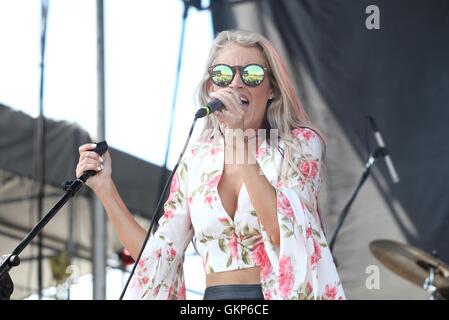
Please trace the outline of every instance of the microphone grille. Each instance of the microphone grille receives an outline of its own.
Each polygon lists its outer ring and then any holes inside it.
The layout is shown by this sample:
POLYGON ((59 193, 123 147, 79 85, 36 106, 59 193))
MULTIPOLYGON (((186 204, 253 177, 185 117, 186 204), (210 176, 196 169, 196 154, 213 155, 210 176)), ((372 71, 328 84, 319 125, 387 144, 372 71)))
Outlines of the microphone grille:
POLYGON ((224 104, 218 99, 214 99, 209 102, 208 102, 207 106, 208 106, 211 112, 212 113, 218 110, 220 110, 224 108, 224 104))

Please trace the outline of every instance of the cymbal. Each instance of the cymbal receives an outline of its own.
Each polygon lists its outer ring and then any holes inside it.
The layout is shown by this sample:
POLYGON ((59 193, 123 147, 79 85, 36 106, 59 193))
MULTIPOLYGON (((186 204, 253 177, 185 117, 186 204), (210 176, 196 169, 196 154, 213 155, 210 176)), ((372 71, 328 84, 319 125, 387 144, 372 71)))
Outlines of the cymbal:
POLYGON ((429 254, 419 249, 409 245, 390 240, 375 240, 370 243, 370 250, 379 261, 389 269, 404 278, 421 287, 423 287, 425 281, 429 274, 431 266, 435 269, 434 285, 441 291, 444 296, 449 295, 449 265, 429 254))

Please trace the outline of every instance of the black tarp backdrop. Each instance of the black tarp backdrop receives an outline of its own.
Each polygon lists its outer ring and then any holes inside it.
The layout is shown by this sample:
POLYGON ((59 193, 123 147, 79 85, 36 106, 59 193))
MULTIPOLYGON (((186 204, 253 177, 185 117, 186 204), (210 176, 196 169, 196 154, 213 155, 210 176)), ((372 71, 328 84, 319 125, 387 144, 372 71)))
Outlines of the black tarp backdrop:
POLYGON ((387 270, 369 253, 369 241, 385 238, 408 243, 429 252, 436 248, 442 260, 449 262, 449 199, 449 0, 360 1, 356 0, 251 1, 231 4, 231 1, 216 0, 211 3, 215 32, 227 29, 246 29, 262 33, 273 41, 287 60, 305 108, 327 137, 327 177, 322 193, 321 204, 328 221, 328 238, 332 234, 339 213, 352 192, 361 173, 366 157, 364 115, 371 115, 376 119, 391 153, 401 179, 399 184, 393 185, 383 162, 376 163, 375 169, 356 200, 336 243, 335 252, 343 284, 350 298, 363 299, 424 299, 428 297, 423 290, 387 270), (380 15, 380 29, 367 30, 365 22, 370 14, 364 11, 370 5, 377 5, 380 15), (369 285, 371 265, 379 267, 379 287, 369 285))
MULTIPOLYGON (((132 213, 150 220, 159 198, 157 192, 159 186, 152 179, 160 174, 162 168, 158 166, 139 159, 114 148, 110 147, 109 151, 113 160, 113 176, 121 195, 132 213)), ((16 111, 5 106, 0 103, 0 168, 14 173, 20 176, 35 179, 33 156, 35 139, 34 139, 36 120, 20 111, 16 111)), ((46 119, 47 132, 46 137, 46 183, 55 187, 60 187, 63 182, 74 178, 76 165, 79 157, 78 146, 92 141, 87 132, 76 125, 63 121, 57 121, 46 119)), ((89 188, 81 188, 80 193, 85 195, 91 192, 89 188)))

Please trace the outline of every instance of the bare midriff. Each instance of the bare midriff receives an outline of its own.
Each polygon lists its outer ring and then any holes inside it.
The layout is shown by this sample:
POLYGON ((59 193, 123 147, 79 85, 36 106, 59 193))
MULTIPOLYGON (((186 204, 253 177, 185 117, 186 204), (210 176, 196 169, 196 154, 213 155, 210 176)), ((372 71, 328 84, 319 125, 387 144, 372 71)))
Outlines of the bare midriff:
POLYGON ((227 271, 221 272, 216 272, 210 273, 206 275, 206 287, 214 286, 219 285, 242 284, 260 284, 260 267, 253 267, 249 268, 227 271))

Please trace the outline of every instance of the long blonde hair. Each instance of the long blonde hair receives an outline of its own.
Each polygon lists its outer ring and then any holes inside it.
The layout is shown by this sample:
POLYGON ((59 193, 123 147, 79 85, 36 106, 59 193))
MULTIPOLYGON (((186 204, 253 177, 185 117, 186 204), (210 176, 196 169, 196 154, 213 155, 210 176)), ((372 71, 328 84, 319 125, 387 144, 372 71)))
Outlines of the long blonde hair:
MULTIPOLYGON (((291 134, 292 129, 302 127, 306 127, 315 131, 321 139, 323 153, 320 160, 324 160, 324 151, 325 145, 321 134, 317 128, 312 124, 301 103, 292 83, 284 61, 270 41, 261 35, 252 32, 240 30, 235 31, 223 31, 219 33, 215 39, 207 60, 207 65, 202 79, 198 87, 197 96, 198 104, 203 106, 207 104, 211 99, 208 94, 208 88, 210 83, 207 67, 212 65, 218 54, 222 49, 231 44, 235 44, 246 47, 256 47, 261 51, 268 63, 270 84, 274 95, 274 99, 269 104, 266 111, 266 118, 269 128, 264 129, 277 129, 279 137, 283 140, 285 146, 283 152, 284 159, 281 171, 281 179, 285 179, 289 168, 293 169, 301 176, 303 176, 294 163, 292 158, 293 152, 301 149, 301 146, 293 138, 291 134)), ((200 139, 204 141, 212 139, 216 139, 220 136, 219 123, 216 117, 210 116, 206 120, 200 139)), ((313 208, 318 212, 318 208, 313 208)))
MULTIPOLYGON (((296 93, 285 64, 282 58, 269 40, 259 34, 242 30, 236 30, 234 31, 223 31, 218 34, 209 53, 204 74, 197 91, 197 98, 199 105, 204 106, 211 100, 208 94, 208 88, 210 84, 208 68, 214 61, 220 51, 228 45, 235 44, 245 47, 254 47, 260 50, 268 63, 270 84, 273 91, 274 97, 268 104, 265 117, 268 128, 263 129, 277 129, 279 137, 284 143, 284 149, 282 153, 284 158, 281 170, 281 178, 284 182, 291 167, 301 177, 305 177, 293 162, 293 152, 301 152, 302 148, 292 136, 291 131, 296 128, 304 127, 309 128, 316 132, 320 138, 323 151, 321 155, 321 165, 320 172, 323 167, 325 154, 325 145, 323 136, 320 132, 310 120, 305 111, 296 93)), ((216 140, 220 135, 219 123, 216 117, 207 117, 200 139, 206 141, 211 139, 216 140)), ((312 201, 311 204, 309 199, 302 199, 309 207, 313 209, 324 232, 326 228, 318 207, 318 201, 312 201)))

